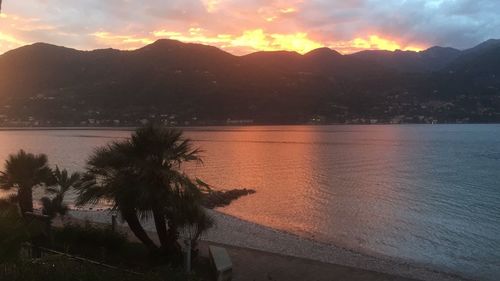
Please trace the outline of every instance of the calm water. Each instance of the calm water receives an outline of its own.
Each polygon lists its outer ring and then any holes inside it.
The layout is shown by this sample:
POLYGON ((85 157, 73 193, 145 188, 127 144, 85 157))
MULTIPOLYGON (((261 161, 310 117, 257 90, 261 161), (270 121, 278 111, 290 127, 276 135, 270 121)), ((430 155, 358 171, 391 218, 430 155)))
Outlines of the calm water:
MULTIPOLYGON (((247 220, 373 255, 390 256, 486 280, 498 280, 500 276, 500 125, 447 125, 425 126, 412 125, 408 126, 351 126, 235 127, 191 129, 186 134, 205 150, 205 165, 189 167, 190 172, 218 188, 251 188, 257 190, 257 194, 240 199, 222 211, 247 220)), ((0 131, 0 161, 4 161, 7 155, 21 148, 34 152, 47 153, 51 162, 72 170, 81 170, 89 153, 95 148, 111 140, 128 136, 129 132, 117 131, 0 131)))

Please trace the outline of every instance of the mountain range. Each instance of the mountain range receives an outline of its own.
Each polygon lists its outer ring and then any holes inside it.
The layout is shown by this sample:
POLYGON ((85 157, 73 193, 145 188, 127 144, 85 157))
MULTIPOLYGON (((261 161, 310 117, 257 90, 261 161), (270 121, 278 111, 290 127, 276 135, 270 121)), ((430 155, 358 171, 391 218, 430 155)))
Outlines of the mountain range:
POLYGON ((500 122, 500 40, 489 40, 471 49, 463 50, 441 47, 433 47, 421 52, 403 51, 366 51, 345 55, 327 48, 320 48, 303 55, 287 51, 258 52, 243 56, 235 56, 212 46, 184 43, 172 40, 159 40, 140 49, 129 51, 110 49, 83 51, 42 43, 25 46, 0 55, 0 125, 7 126, 29 125, 33 126, 67 125, 134 125, 139 122, 156 121, 173 124, 215 124, 240 122, 269 123, 370 123, 500 122))

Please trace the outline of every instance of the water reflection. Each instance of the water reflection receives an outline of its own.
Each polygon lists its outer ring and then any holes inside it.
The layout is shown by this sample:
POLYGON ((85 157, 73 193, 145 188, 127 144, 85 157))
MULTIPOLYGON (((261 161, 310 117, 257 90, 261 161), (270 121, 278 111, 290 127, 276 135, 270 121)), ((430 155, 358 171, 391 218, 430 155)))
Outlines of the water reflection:
MULTIPOLYGON (((257 220, 265 225, 286 227, 298 230, 304 230, 311 227, 309 218, 304 214, 310 214, 313 207, 310 186, 315 173, 312 162, 313 147, 305 143, 310 143, 315 140, 314 134, 306 133, 300 133, 292 138, 285 138, 280 143, 268 141, 275 139, 280 132, 269 130, 229 132, 210 142, 201 142, 202 147, 206 150, 205 163, 203 169, 196 169, 196 175, 205 179, 214 186, 229 188, 249 188, 259 190, 266 190, 266 192, 258 192, 250 197, 239 200, 237 207, 229 206, 224 211, 234 215, 247 218, 245 214, 251 213, 253 222, 257 220), (225 157, 219 157, 223 153, 225 157)), ((198 135, 190 133, 191 137, 196 139, 198 135)))

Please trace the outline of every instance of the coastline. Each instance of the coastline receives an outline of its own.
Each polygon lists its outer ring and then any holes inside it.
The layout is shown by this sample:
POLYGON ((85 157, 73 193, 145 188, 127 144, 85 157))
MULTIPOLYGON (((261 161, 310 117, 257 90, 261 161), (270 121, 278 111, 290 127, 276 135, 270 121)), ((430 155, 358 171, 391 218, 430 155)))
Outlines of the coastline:
MULTIPOLYGON (((279 255, 316 261, 328 264, 332 264, 362 269, 391 275, 428 281, 449 280, 471 280, 456 274, 387 257, 379 257, 371 256, 333 245, 316 241, 290 233, 246 221, 218 211, 208 210, 209 214, 215 219, 216 223, 213 229, 203 235, 202 240, 208 242, 226 245, 239 248, 255 250, 279 255)), ((71 210, 69 215, 78 220, 86 220, 97 223, 109 224, 111 220, 111 212, 104 210, 71 210)), ((145 231, 154 232, 155 228, 153 222, 144 222, 145 231)), ((119 219, 119 224, 126 228, 126 224, 122 224, 119 219)))
MULTIPOLYGON (((262 127, 273 127, 280 126, 293 127, 308 126, 315 127, 338 126, 437 126, 470 125, 500 125, 500 122, 484 122, 480 123, 438 123, 434 124, 426 123, 377 123, 373 124, 365 123, 336 123, 314 124, 305 123, 279 124, 266 123, 244 124, 221 124, 199 125, 169 126, 173 128, 182 129, 188 131, 214 131, 209 128, 216 130, 223 130, 223 128, 239 128, 262 127)), ((89 126, 52 126, 54 127, 46 126, 27 126, 15 127, 6 126, 4 127, 0 126, 0 131, 73 131, 71 130, 80 131, 133 131, 141 126, 136 126, 97 126, 93 127, 89 126)))

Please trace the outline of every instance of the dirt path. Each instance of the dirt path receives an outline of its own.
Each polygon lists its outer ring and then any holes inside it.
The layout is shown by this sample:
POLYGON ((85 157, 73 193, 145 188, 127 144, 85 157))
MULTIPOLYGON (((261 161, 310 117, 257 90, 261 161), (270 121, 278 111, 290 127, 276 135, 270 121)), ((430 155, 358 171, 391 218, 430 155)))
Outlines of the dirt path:
POLYGON ((349 267, 319 262, 311 260, 286 256, 248 249, 219 244, 204 242, 200 242, 200 253, 204 256, 208 256, 208 245, 216 245, 226 248, 233 264, 234 281, 331 281, 335 280, 356 281, 380 281, 384 280, 399 281, 408 281, 413 280, 400 277, 349 267))

